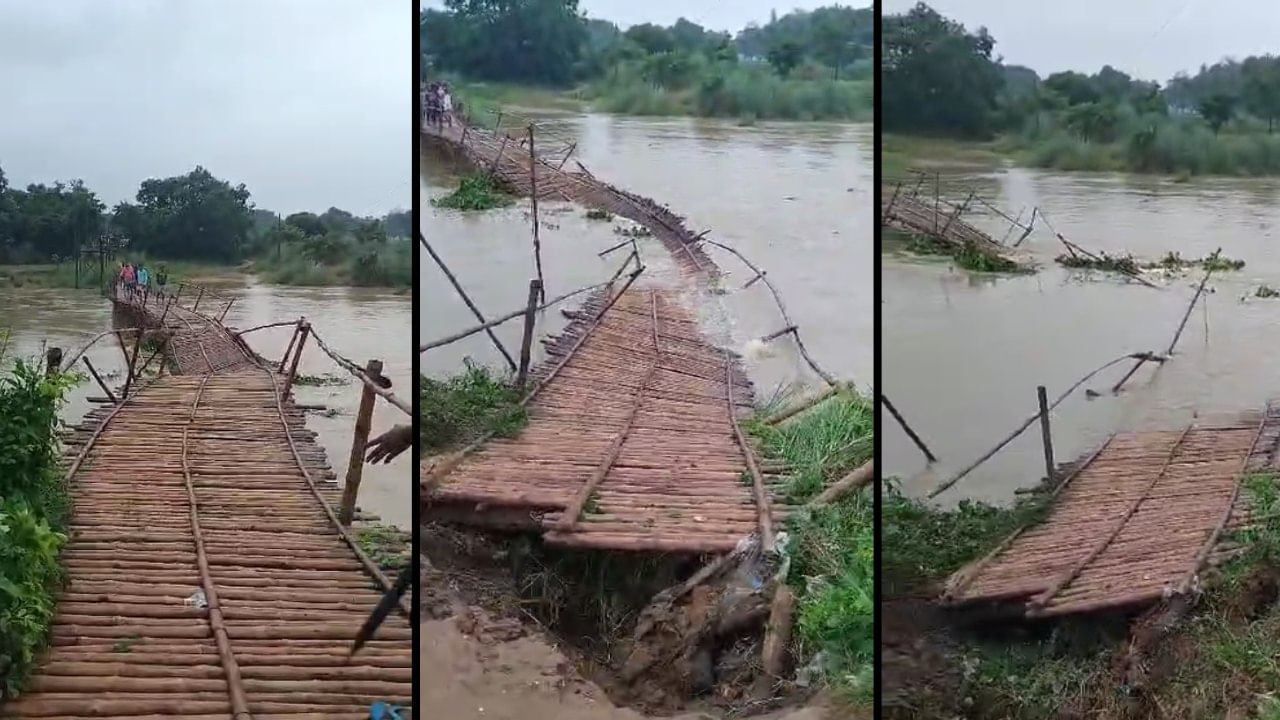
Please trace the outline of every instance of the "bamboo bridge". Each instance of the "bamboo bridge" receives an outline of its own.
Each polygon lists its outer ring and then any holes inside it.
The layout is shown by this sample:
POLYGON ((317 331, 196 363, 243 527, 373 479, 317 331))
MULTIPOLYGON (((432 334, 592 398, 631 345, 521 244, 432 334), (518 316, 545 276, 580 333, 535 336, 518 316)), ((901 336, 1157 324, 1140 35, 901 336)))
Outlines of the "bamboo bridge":
POLYGON ((1023 231, 1021 238, 1011 246, 1004 244, 962 218, 978 196, 972 191, 964 202, 958 205, 945 200, 936 194, 932 200, 919 194, 921 182, 909 189, 900 181, 890 190, 886 187, 881 194, 880 218, 883 225, 932 240, 956 252, 964 251, 976 253, 1023 268, 1031 268, 1035 263, 1024 253, 1019 253, 1016 248, 1031 231, 1035 218, 1034 212, 1030 224, 1023 225, 1020 220, 995 211, 1011 222, 1010 230, 1019 229, 1023 231))
POLYGON ((1142 607, 1196 591, 1202 570, 1244 550, 1230 535, 1261 520, 1251 512, 1251 499, 1241 486, 1249 473, 1280 467, 1280 405, 1270 404, 1264 412, 1244 416, 1235 421, 1189 426, 1180 429, 1118 433, 1073 465, 1054 491, 1046 519, 1015 532, 984 557, 961 569, 949 580, 943 600, 953 605, 1008 604, 1030 618, 1142 607))
MULTIPOLYGON (((600 255, 630 246, 630 255, 609 281, 539 303, 541 278, 531 281, 528 307, 487 321, 430 243, 419 238, 482 325, 421 347, 422 352, 524 315, 525 331, 519 366, 494 335, 489 335, 517 374, 528 425, 513 437, 486 436, 450 456, 425 461, 423 518, 497 529, 534 531, 552 545, 633 551, 725 553, 754 533, 771 549, 775 530, 791 509, 776 494, 784 469, 762 462, 740 423, 753 412, 754 392, 738 356, 705 337, 681 288, 635 282, 645 269, 634 239, 605 250, 600 255), (530 346, 538 312, 582 292, 590 292, 561 335, 544 339, 548 359, 529 371, 530 346)), ((443 126, 423 125, 424 136, 445 144, 516 193, 533 198, 534 248, 538 255, 537 201, 559 199, 606 210, 642 225, 671 253, 689 286, 722 273, 705 249, 713 246, 731 253, 752 271, 744 288, 761 281, 775 298, 784 328, 762 340, 791 337, 805 361, 830 387, 846 388, 812 360, 768 275, 731 247, 689 230, 683 219, 661 204, 609 185, 576 161, 577 171, 564 170, 575 145, 548 151, 549 142, 537 143, 536 123, 510 122, 504 131, 501 112, 492 130, 463 122, 443 126)))
POLYGON ((392 583, 353 539, 347 505, 342 519, 334 510, 340 492, 324 452, 289 392, 307 336, 323 343, 304 319, 297 322, 289 349, 279 365, 266 361, 221 322, 228 308, 203 290, 182 295, 115 292, 116 307, 142 327, 128 363, 129 373, 119 398, 103 382, 108 404, 92 413, 71 432, 65 463, 72 508, 67 541, 61 555, 67 578, 51 631, 51 644, 21 695, 0 708, 0 716, 20 718, 126 717, 134 719, 368 718, 371 704, 382 700, 408 708, 412 701, 412 647, 407 605, 354 657, 348 651, 363 621, 392 583), (143 366, 137 365, 144 333, 160 344, 143 366), (164 356, 159 376, 146 381, 143 370, 158 353, 164 356))

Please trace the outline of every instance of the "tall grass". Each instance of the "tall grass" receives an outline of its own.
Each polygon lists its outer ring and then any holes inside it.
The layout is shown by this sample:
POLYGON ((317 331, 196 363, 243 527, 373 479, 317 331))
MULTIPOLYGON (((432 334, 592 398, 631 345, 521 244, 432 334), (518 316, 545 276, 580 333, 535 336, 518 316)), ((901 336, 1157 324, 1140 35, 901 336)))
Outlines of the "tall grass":
MULTIPOLYGON (((794 515, 787 528, 793 538, 788 582, 798 589, 797 636, 801 658, 819 658, 824 677, 841 693, 862 704, 870 703, 874 655, 873 626, 875 597, 874 526, 873 500, 868 493, 853 493, 828 506, 794 515)), ((797 503, 811 498, 830 483, 869 460, 874 450, 873 429, 873 404, 868 398, 850 393, 838 395, 777 426, 766 425, 758 418, 747 424, 750 432, 761 440, 766 456, 785 460, 788 467, 787 495, 797 503)))
POLYGON ((736 118, 746 121, 763 120, 868 120, 873 112, 873 88, 870 79, 836 80, 815 76, 782 78, 764 64, 721 64, 695 65, 688 78, 660 83, 649 81, 638 65, 628 64, 587 87, 582 94, 593 100, 598 109, 609 112, 639 115, 687 115, 736 118))
POLYGON ((1234 123, 1216 134, 1196 117, 1137 116, 1122 112, 1117 125, 1105 138, 1086 140, 1054 121, 1042 122, 1038 129, 1026 129, 1015 139, 1022 155, 1031 165, 1070 171, 1115 171, 1183 175, 1260 176, 1280 173, 1280 135, 1273 135, 1245 120, 1234 123))
POLYGON ((268 282, 288 285, 311 286, 344 285, 362 287, 408 288, 412 286, 412 245, 408 238, 392 237, 381 243, 362 243, 348 236, 338 239, 326 239, 329 245, 321 251, 305 242, 283 245, 278 256, 272 251, 253 262, 252 269, 268 282))

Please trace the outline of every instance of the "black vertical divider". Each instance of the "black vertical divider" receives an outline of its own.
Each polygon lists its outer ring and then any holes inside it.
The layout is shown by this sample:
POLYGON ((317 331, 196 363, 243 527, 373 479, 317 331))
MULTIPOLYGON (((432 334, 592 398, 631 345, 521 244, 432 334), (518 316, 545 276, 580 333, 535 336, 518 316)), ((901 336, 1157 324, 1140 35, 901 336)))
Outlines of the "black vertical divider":
MULTIPOLYGON (((873 415, 875 467, 877 473, 883 474, 881 414, 879 410, 879 389, 881 385, 881 335, 882 321, 881 308, 882 286, 881 259, 882 227, 880 219, 882 184, 882 137, 881 21, 883 12, 881 0, 875 0, 873 4, 874 17, 873 64, 874 81, 873 96, 874 107, 873 120, 873 193, 874 211, 871 216, 874 222, 873 261, 874 265, 873 286, 874 321, 873 326, 873 392, 876 400, 873 415)), ((874 489, 873 512, 875 526, 874 539, 875 597, 874 626, 873 712, 878 716, 881 703, 882 681, 882 630, 881 623, 882 583, 882 484, 878 475, 871 481, 874 489)))
MULTIPOLYGON (((421 658, 419 582, 421 577, 420 560, 419 514, 421 506, 419 494, 421 489, 418 476, 421 460, 421 440, 418 428, 418 411, 420 374, 420 355, 417 350, 420 343, 421 311, 419 296, 421 243, 414 241, 412 245, 412 296, 411 327, 412 347, 411 373, 412 403, 416 414, 410 419, 414 429, 411 453, 411 478, 412 487, 411 534, 412 570, 414 577, 411 594, 412 666, 413 707, 417 717, 426 718, 425 699, 421 697, 421 658)), ((412 116, 412 220, 415 230, 421 231, 423 218, 420 178, 421 150, 420 124, 423 112, 419 106, 422 56, 419 1, 409 3, 412 14, 410 25, 412 33, 412 68, 409 93, 412 116)))

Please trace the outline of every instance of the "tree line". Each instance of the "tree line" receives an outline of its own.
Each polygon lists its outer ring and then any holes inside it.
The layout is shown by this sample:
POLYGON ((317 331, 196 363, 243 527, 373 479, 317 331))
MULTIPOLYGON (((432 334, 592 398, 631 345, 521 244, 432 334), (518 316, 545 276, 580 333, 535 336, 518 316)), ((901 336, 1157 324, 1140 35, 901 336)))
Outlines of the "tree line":
MULTIPOLYGON (((334 207, 322 214, 296 213, 283 219, 271 212, 253 207, 248 188, 218 178, 201 166, 186 174, 167 178, 153 178, 142 181, 133 201, 120 202, 110 209, 81 181, 30 184, 24 189, 11 187, 0 168, 0 264, 22 264, 66 260, 106 239, 111 247, 158 258, 189 259, 230 263, 273 249, 278 252, 285 242, 331 247, 348 235, 364 242, 382 243, 390 236, 409 237, 412 224, 410 211, 394 212, 382 218, 361 218, 334 207)), ((315 251, 317 258, 326 254, 323 250, 315 251)))
POLYGON ((672 82, 699 62, 737 63, 741 60, 766 62, 782 77, 807 64, 823 67, 835 81, 854 62, 870 58, 874 32, 873 9, 833 5, 809 11, 796 10, 778 18, 775 11, 766 25, 751 24, 734 34, 709 29, 682 17, 668 27, 645 22, 623 30, 610 21, 584 16, 575 0, 446 0, 444 10, 423 10, 420 29, 427 65, 440 70, 458 72, 475 79, 558 86, 600 78, 624 63, 647 62, 655 83, 672 82))
POLYGON ((1054 73, 1042 79, 1032 69, 1006 64, 992 54, 997 43, 984 27, 970 33, 963 25, 942 16, 923 2, 905 14, 885 16, 882 23, 883 115, 885 126, 894 132, 923 132, 966 137, 988 137, 1003 130, 1041 132, 1048 121, 1084 142, 1114 142, 1123 136, 1137 144, 1154 142, 1167 116, 1196 119, 1215 134, 1233 121, 1260 120, 1271 134, 1280 115, 1280 58, 1266 55, 1202 66, 1195 75, 1178 74, 1163 87, 1157 82, 1138 80, 1108 64, 1092 75, 1071 71, 1054 73))

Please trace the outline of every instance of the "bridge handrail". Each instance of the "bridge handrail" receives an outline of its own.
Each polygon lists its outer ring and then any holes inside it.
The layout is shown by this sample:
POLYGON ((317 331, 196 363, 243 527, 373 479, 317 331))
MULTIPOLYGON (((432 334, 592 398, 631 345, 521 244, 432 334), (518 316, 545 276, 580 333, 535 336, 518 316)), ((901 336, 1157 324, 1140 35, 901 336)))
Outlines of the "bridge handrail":
POLYGON ((365 370, 349 359, 341 355, 328 346, 313 327, 310 333, 325 354, 329 356, 332 360, 363 383, 369 390, 403 412, 410 417, 414 416, 412 407, 369 376, 365 370))
POLYGON ((88 349, 105 336, 128 332, 139 332, 144 328, 121 328, 104 331, 96 335, 84 345, 66 361, 62 365, 59 370, 61 372, 67 372, 75 363, 88 349))

